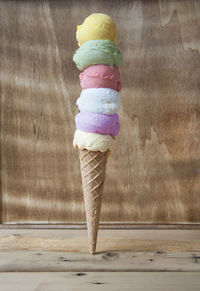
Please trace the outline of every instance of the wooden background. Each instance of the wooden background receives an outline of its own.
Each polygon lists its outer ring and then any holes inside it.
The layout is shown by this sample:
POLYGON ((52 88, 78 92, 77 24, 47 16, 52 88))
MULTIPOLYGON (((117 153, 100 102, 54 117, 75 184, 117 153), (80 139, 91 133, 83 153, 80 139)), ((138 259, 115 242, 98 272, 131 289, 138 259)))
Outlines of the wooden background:
POLYGON ((73 135, 75 128, 74 118, 77 111, 75 103, 80 93, 79 73, 72 60, 73 54, 77 48, 75 37, 76 25, 81 24, 84 18, 94 12, 105 12, 112 16, 118 26, 118 45, 124 57, 124 63, 120 70, 123 84, 122 97, 122 105, 120 111, 121 130, 113 153, 108 161, 106 182, 103 200, 101 221, 107 222, 158 223, 200 223, 200 53, 200 1, 102 1, 65 1, 0 1, 0 79, 1 101, 1 205, 0 216, 3 223, 51 223, 55 222, 68 223, 85 221, 78 154, 72 145, 73 135))

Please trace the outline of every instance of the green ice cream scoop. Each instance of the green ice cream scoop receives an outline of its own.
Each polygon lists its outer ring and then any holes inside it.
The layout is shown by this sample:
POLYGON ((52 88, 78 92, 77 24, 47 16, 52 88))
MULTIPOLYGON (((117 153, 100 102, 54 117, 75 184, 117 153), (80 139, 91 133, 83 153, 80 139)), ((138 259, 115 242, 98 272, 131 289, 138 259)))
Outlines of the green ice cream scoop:
POLYGON ((83 70, 87 67, 96 64, 103 64, 112 66, 117 65, 115 66, 120 67, 122 64, 122 56, 116 45, 114 43, 107 40, 99 39, 95 39, 97 40, 90 40, 83 43, 80 47, 75 53, 73 57, 73 60, 76 64, 79 70, 83 70))

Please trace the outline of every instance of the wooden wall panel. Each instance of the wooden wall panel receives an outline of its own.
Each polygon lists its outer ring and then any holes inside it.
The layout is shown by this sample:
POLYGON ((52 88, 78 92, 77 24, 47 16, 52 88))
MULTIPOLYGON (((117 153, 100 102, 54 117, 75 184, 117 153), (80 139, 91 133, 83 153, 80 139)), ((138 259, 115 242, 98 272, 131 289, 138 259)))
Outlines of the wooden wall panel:
POLYGON ((107 173, 102 209, 101 221, 153 223, 200 223, 200 53, 200 1, 89 1, 57 1, 0 1, 0 56, 1 122, 1 171, 2 221, 6 223, 25 222, 29 223, 40 222, 78 222, 85 221, 83 200, 81 190, 78 154, 72 147, 73 134, 75 129, 74 118, 77 111, 75 103, 81 90, 78 77, 79 73, 72 61, 73 54, 77 47, 75 36, 76 25, 81 23, 86 16, 93 12, 105 12, 112 16, 118 25, 118 45, 124 57, 124 63, 121 69, 123 88, 121 95, 123 100, 120 112, 121 131, 116 143, 115 149, 108 162, 107 173))

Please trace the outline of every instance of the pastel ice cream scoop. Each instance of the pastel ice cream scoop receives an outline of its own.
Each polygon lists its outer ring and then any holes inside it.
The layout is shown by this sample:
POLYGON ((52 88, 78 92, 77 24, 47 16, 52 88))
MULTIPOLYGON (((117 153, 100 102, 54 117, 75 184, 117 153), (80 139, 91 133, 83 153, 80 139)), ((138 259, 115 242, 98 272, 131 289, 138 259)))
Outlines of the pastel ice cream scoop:
POLYGON ((80 47, 84 42, 85 42, 89 40, 104 39, 116 43, 116 33, 117 35, 116 29, 116 25, 114 21, 113 21, 111 17, 103 13, 93 13, 85 19, 82 25, 77 25, 76 38, 80 47))
POLYGON ((82 44, 80 48, 76 51, 73 57, 73 60, 78 68, 81 71, 88 67, 92 65, 99 64, 103 64, 107 65, 120 67, 122 65, 123 59, 122 61, 122 56, 118 48, 114 43, 107 40, 99 39, 95 40, 90 40, 82 44))
POLYGON ((91 88, 83 90, 82 91, 79 98, 77 99, 76 104, 81 112, 92 112, 106 114, 113 114, 118 112, 121 101, 121 98, 119 93, 115 90, 108 88, 91 88))
POLYGON ((118 114, 114 114, 110 115, 103 114, 90 112, 81 112, 77 114, 75 118, 76 128, 82 131, 87 132, 94 133, 98 133, 104 135, 110 135, 113 137, 118 135, 119 131, 119 119, 118 114))
POLYGON ((80 80, 80 84, 82 88, 82 89, 95 88, 110 88, 115 90, 119 92, 121 90, 122 84, 120 80, 120 73, 118 67, 114 66, 113 67, 108 65, 99 64, 97 65, 93 65, 88 67, 82 72, 81 72, 79 76, 80 80))
POLYGON ((106 152, 107 150, 111 151, 112 148, 115 140, 109 135, 103 135, 101 134, 84 132, 77 129, 76 130, 74 135, 73 144, 74 147, 80 149, 78 150, 82 150, 86 149, 90 151, 95 151, 106 152))

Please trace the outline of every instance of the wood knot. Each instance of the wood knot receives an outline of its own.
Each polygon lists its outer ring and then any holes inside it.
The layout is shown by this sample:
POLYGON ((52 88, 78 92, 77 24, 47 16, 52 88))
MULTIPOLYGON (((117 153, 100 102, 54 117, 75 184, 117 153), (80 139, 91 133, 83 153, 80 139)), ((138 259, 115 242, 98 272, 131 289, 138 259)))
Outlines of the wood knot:
POLYGON ((103 282, 94 282, 96 283, 91 283, 94 284, 98 285, 103 284, 107 284, 103 282))
POLYGON ((106 253, 102 256, 103 259, 110 260, 114 260, 119 258, 119 253, 108 252, 106 253))
POLYGON ((155 254, 166 254, 166 252, 159 250, 155 252, 157 253, 155 254))
POLYGON ((84 273, 80 273, 82 272, 78 273, 77 272, 76 276, 84 276, 88 274, 84 273))
POLYGON ((70 262, 72 260, 68 259, 64 258, 66 257, 60 257, 59 259, 62 261, 70 262))

